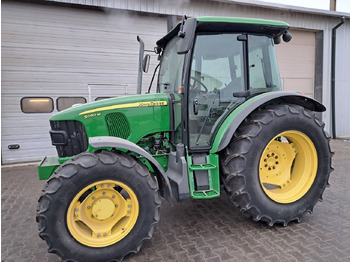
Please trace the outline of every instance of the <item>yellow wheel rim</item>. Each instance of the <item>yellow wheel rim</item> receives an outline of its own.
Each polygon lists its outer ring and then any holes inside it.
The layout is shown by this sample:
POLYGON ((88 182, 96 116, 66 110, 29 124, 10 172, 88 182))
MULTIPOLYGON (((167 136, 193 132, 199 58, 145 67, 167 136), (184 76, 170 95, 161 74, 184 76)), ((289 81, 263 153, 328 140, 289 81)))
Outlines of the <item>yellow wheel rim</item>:
POLYGON ((282 133, 281 133, 272 139, 265 148, 261 156, 259 166, 259 175, 260 183, 267 196, 276 202, 281 203, 291 203, 297 201, 305 195, 311 187, 316 177, 318 163, 317 152, 313 143, 308 136, 298 131, 287 131, 282 133))
POLYGON ((123 183, 111 180, 103 180, 91 184, 80 191, 70 203, 67 214, 67 225, 70 233, 78 242, 91 247, 105 247, 116 243, 124 238, 133 228, 137 220, 139 212, 139 204, 136 196, 132 189, 123 183))

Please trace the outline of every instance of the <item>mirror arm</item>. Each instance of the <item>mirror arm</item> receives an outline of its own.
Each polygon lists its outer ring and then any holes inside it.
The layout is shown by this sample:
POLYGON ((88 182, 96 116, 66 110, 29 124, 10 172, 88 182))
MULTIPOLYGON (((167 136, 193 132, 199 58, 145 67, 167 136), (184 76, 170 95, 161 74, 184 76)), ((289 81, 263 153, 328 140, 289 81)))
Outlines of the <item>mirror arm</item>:
POLYGON ((153 74, 150 84, 149 88, 148 89, 147 93, 150 93, 151 88, 153 83, 156 72, 160 65, 160 62, 156 67, 153 74))

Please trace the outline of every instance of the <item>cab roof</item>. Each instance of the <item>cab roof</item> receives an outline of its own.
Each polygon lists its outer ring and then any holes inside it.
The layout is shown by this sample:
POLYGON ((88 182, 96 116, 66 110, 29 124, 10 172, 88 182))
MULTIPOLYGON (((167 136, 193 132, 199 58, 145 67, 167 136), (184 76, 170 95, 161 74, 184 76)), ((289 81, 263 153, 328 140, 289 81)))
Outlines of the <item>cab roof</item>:
MULTIPOLYGON (((203 32, 226 32, 249 33, 267 35, 273 37, 280 36, 289 28, 289 24, 279 21, 261 19, 247 18, 224 17, 204 16, 206 17, 188 18, 191 19, 196 19, 197 23, 196 31, 203 32)), ((157 41, 157 45, 164 48, 168 41, 179 32, 180 28, 182 22, 179 22, 170 32, 161 39, 157 41)))

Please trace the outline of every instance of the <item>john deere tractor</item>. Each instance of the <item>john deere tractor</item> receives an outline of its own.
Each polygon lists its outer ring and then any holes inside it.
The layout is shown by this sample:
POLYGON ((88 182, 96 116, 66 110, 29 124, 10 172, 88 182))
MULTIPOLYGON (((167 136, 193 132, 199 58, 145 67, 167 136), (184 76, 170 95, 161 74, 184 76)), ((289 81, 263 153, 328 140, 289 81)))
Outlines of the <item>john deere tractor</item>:
MULTIPOLYGON (((324 130, 324 123, 315 117, 315 113, 327 110, 322 104, 299 92, 282 92, 274 45, 291 39, 288 24, 276 21, 223 17, 201 17, 188 19, 184 18, 176 27, 156 43, 155 52, 161 57, 156 88, 147 93, 113 98, 76 106, 60 112, 50 119, 52 145, 57 147, 58 157, 45 157, 39 166, 39 179, 48 179, 38 202, 37 217, 40 237, 47 242, 49 251, 62 257, 64 261, 118 261, 128 254, 138 252, 146 239, 150 239, 160 214, 161 196, 172 204, 175 199, 180 202, 191 199, 208 199, 219 197, 223 188, 231 201, 242 213, 256 221, 262 221, 271 226, 277 223, 285 226, 291 221, 299 221, 304 214, 312 211, 328 184, 329 175, 332 170, 331 163, 332 152, 329 144, 330 138, 324 130)), ((147 55, 143 65, 145 70, 149 60, 147 55)))

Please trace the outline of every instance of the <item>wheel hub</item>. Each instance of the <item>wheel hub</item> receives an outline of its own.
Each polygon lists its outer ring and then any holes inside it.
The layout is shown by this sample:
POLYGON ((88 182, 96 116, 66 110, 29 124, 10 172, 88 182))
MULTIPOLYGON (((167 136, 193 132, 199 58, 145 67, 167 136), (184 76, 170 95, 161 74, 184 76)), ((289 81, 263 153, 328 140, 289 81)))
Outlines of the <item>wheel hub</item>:
POLYGON ((96 218, 100 220, 105 220, 111 217, 112 217, 113 214, 115 210, 115 205, 112 200, 111 200, 108 198, 102 198, 95 201, 92 206, 92 215, 96 218))

